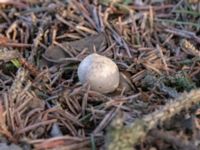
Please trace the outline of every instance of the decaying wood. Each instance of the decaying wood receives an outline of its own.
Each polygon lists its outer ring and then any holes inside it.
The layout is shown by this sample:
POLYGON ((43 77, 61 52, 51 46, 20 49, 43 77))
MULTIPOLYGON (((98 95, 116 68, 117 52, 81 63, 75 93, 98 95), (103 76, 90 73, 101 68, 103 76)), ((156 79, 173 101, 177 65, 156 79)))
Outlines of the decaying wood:
POLYGON ((143 137, 153 128, 158 124, 163 122, 169 119, 176 114, 178 114, 181 110, 190 108, 192 106, 199 103, 200 101, 200 89, 196 90, 194 90, 189 93, 185 93, 180 96, 180 97, 176 99, 171 101, 167 104, 161 109, 156 111, 153 113, 143 117, 143 118, 135 120, 129 127, 125 127, 123 126, 121 118, 116 118, 118 119, 114 120, 112 126, 108 132, 108 137, 107 149, 110 150, 132 150, 135 143, 136 144, 137 143, 139 139, 143 137))

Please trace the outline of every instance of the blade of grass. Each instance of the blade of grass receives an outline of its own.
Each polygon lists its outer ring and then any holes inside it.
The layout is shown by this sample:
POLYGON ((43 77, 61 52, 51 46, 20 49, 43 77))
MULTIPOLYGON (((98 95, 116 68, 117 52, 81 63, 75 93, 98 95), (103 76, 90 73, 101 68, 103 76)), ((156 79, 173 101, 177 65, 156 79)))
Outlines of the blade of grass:
POLYGON ((21 66, 20 62, 16 59, 12 59, 11 61, 14 66, 18 68, 22 67, 21 66))

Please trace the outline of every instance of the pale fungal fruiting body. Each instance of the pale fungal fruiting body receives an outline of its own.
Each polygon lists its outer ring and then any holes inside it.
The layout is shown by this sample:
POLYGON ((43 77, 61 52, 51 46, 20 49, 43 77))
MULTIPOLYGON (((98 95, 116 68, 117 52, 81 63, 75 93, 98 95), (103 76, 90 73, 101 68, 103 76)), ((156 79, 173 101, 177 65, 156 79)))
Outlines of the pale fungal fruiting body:
POLYGON ((119 70, 116 64, 110 59, 104 56, 103 56, 96 54, 91 54, 85 58, 80 64, 78 68, 78 77, 80 81, 82 84, 87 83, 89 84, 91 89, 102 93, 108 93, 112 92, 118 87, 120 78, 119 74, 119 70))

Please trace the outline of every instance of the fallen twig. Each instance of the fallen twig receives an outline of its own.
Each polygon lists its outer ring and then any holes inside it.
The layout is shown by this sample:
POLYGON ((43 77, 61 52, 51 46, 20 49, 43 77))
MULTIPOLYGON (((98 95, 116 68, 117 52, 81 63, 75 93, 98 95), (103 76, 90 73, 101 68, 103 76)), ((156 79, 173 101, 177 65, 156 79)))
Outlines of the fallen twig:
POLYGON ((150 130, 155 127, 158 123, 161 123, 165 121, 181 111, 183 109, 187 109, 196 104, 200 102, 200 89, 196 90, 194 90, 189 93, 185 93, 181 95, 178 99, 172 101, 167 104, 160 110, 158 110, 153 113, 143 117, 142 119, 138 119, 128 127, 124 127, 122 123, 122 119, 121 118, 117 118, 117 119, 113 121, 112 127, 109 131, 108 134, 108 138, 107 149, 110 150, 121 150, 123 149, 128 150, 132 150, 133 145, 137 143, 140 138, 145 136, 148 132, 150 130))

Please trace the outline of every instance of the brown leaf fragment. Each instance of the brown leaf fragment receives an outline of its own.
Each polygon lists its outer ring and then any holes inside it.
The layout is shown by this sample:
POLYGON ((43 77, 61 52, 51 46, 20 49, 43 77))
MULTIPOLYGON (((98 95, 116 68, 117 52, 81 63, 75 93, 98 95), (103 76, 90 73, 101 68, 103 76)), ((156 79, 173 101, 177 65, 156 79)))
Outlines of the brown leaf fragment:
POLYGON ((73 47, 78 51, 81 52, 84 48, 88 48, 88 49, 90 52, 93 51, 94 46, 95 47, 97 51, 98 51, 103 48, 105 48, 107 44, 105 35, 104 33, 100 33, 100 34, 89 36, 83 39, 71 42, 69 44, 73 47))
POLYGON ((83 38, 83 39, 70 42, 64 42, 60 44, 66 49, 64 49, 62 48, 56 45, 56 46, 54 45, 50 46, 43 55, 46 60, 52 62, 61 62, 58 60, 61 60, 65 58, 69 57, 68 51, 72 53, 72 51, 76 52, 80 52, 79 53, 86 48, 90 51, 88 52, 92 52, 94 48, 98 51, 102 49, 105 49, 106 45, 106 38, 104 33, 100 33, 100 34, 90 36, 83 38))

